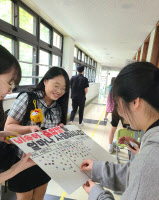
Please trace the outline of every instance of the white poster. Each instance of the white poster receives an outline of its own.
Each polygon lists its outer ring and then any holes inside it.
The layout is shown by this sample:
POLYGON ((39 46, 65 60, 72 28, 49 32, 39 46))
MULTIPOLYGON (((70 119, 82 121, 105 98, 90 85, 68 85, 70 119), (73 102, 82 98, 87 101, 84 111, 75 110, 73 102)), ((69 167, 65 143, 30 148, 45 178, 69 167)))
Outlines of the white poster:
POLYGON ((11 139, 13 143, 17 145, 20 149, 26 153, 26 154, 30 152, 32 153, 31 157, 38 166, 42 169, 55 181, 69 194, 70 194, 76 190, 87 181, 90 177, 90 172, 85 173, 80 171, 80 166, 83 160, 88 159, 98 160, 103 161, 115 162, 115 158, 113 157, 107 152, 99 145, 95 142, 81 130, 76 127, 77 126, 71 125, 67 125, 62 128, 61 127, 57 127, 49 129, 43 131, 43 133, 39 132, 27 134, 20 137, 11 139))

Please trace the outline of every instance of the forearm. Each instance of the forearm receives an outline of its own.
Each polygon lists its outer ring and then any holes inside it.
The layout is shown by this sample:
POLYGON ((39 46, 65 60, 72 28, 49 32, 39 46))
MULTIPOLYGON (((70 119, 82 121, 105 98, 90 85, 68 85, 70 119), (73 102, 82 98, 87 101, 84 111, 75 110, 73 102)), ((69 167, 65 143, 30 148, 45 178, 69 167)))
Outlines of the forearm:
POLYGON ((7 131, 17 132, 22 135, 25 134, 30 133, 30 127, 28 126, 24 126, 17 124, 9 124, 5 125, 5 126, 4 130, 7 131))
POLYGON ((0 173, 0 183, 1 183, 11 178, 16 175, 13 168, 10 168, 10 169, 2 173, 0 173))
POLYGON ((92 180, 99 183, 103 186, 115 191, 124 191, 126 186, 126 178, 128 169, 130 164, 129 162, 125 164, 115 164, 106 162, 102 162, 94 161, 92 171, 92 180))

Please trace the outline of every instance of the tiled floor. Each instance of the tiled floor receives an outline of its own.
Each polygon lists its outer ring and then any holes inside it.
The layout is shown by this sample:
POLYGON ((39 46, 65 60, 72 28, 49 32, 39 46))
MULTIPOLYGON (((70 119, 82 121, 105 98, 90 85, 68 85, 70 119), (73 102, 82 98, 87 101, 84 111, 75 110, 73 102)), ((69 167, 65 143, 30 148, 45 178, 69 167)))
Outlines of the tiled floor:
MULTIPOLYGON (((106 127, 103 125, 103 121, 105 109, 106 105, 105 107, 106 98, 103 98, 103 95, 100 99, 100 97, 95 99, 95 100, 85 107, 84 116, 84 121, 85 123, 83 128, 82 126, 82 130, 90 137, 95 130, 95 133, 93 137, 93 139, 105 149, 107 150, 108 148, 108 134, 111 126, 110 124, 111 116, 109 113, 108 118, 109 120, 106 127), (101 122, 97 127, 98 122, 101 117, 101 122)), ((64 192, 61 188, 61 187, 56 184, 52 179, 49 183, 47 190, 47 194, 51 194, 59 196, 64 192)), ((70 195, 66 195, 67 198, 70 198, 78 200, 86 200, 88 199, 88 195, 85 192, 81 186, 80 188, 70 195)), ((120 155, 121 156, 125 158, 127 158, 127 151, 125 150, 121 150, 120 155)), ((76 117, 73 123, 73 124, 78 126, 78 115, 76 115, 76 117)), ((119 200, 121 196, 119 195, 114 195, 115 199, 115 200, 119 200)), ((121 124, 120 123, 118 129, 122 128, 121 124)), ((115 157, 115 153, 111 155, 115 157)))

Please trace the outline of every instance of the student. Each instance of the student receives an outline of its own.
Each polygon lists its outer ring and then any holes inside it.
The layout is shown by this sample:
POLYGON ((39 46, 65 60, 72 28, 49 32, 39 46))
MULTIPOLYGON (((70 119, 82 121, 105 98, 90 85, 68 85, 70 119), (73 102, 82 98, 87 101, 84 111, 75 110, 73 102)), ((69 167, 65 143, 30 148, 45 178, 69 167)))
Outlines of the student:
MULTIPOLYGON (((5 130, 11 130, 16 131, 21 134, 32 133, 30 132, 41 131, 41 128, 45 129, 46 128, 51 128, 58 125, 62 126, 66 124, 67 116, 68 105, 69 89, 69 79, 68 75, 65 70, 59 67, 52 67, 44 76, 32 93, 37 96, 36 102, 37 100, 37 108, 40 108, 42 110, 44 119, 43 118, 43 123, 40 127, 34 124, 30 119, 26 122, 26 114, 28 109, 30 114, 30 104, 28 104, 29 93, 23 93, 15 100, 14 104, 9 113, 5 126, 5 130)), ((29 169, 28 169, 9 180, 8 184, 10 190, 16 192, 18 200, 32 200, 30 199, 39 200, 43 200, 50 177, 38 166, 35 166, 29 169)))
POLYGON ((71 88, 72 107, 72 109, 70 119, 70 123, 71 125, 73 121, 77 111, 77 110, 79 106, 79 127, 82 127, 84 124, 83 120, 84 108, 86 99, 86 95, 88 92, 88 88, 89 86, 88 79, 82 75, 84 75, 84 67, 85 66, 81 65, 77 67, 78 75, 72 77, 70 82, 71 88))
MULTIPOLYGON (((21 79, 21 71, 20 66, 18 62, 14 56, 2 46, 0 44, 0 83, 1 87, 0 92, 0 100, 4 99, 4 98, 7 94, 11 94, 15 84, 18 85, 21 79)), ((29 158, 30 156, 30 154, 26 154, 28 155, 24 155, 22 159, 14 165, 8 170, 2 173, 0 173, 0 183, 1 183, 7 180, 15 175, 31 166, 35 165, 35 163, 29 158)), ((2 142, 7 142, 5 143, 10 144, 10 141, 5 139, 7 138, 5 137, 12 136, 18 136, 20 135, 13 132, 0 131, 0 142, 1 140, 0 146, 0 169, 4 169, 4 167, 8 161, 8 157, 4 158, 2 158, 2 154, 1 153, 4 153, 1 147, 2 142)), ((2 115, 0 120, 3 122, 3 115, 2 115)))
POLYGON ((108 94, 106 108, 105 116, 104 120, 104 124, 107 125, 108 117, 107 119, 108 114, 113 112, 114 106, 114 102, 113 101, 110 97, 110 92, 113 84, 115 80, 115 77, 113 77, 112 76, 111 83, 108 88, 108 94))
POLYGON ((90 180, 83 186, 85 190, 89 195, 89 199, 94 200, 108 200, 114 199, 113 195, 108 191, 103 189, 102 186, 117 191, 122 191, 124 192, 120 200, 156 200, 159 196, 158 183, 159 185, 159 161, 158 157, 159 151, 159 69, 152 64, 147 62, 137 62, 126 66, 126 67, 121 70, 114 83, 112 90, 113 96, 119 115, 123 117, 130 125, 132 129, 139 130, 143 130, 145 133, 142 139, 139 153, 135 157, 133 161, 125 164, 115 164, 107 162, 101 162, 90 160, 85 160, 81 166, 82 171, 92 170, 92 181, 90 180), (97 186, 93 181, 101 183, 97 186))

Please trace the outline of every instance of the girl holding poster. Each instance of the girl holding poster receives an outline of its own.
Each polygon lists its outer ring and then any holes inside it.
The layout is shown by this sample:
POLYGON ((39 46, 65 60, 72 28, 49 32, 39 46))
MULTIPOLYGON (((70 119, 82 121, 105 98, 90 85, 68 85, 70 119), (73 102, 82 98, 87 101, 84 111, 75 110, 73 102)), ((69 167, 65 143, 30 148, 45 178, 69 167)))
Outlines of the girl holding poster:
MULTIPOLYGON (((68 75, 65 70, 59 67, 51 67, 48 71, 44 76, 35 89, 30 93, 23 93, 17 98, 12 107, 8 115, 7 122, 6 120, 5 130, 8 131, 10 130, 18 132, 20 134, 25 134, 38 131, 42 131, 44 129, 52 128, 58 125, 62 126, 66 124, 67 116, 68 105, 69 91, 69 79, 68 75), (42 121, 38 125, 31 121, 30 116, 30 112, 36 116, 35 112, 40 109, 42 111, 43 117, 42 121)), ((17 193, 17 199, 24 200, 32 200, 30 199, 39 200, 43 200, 46 191, 47 185, 51 178, 38 166, 34 166, 24 171, 13 178, 9 180, 8 184, 10 190, 17 193)), ((17 156, 17 162, 19 159, 17 156)))

